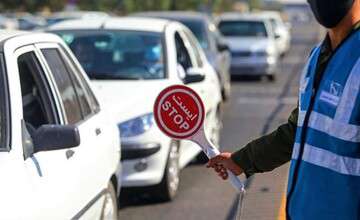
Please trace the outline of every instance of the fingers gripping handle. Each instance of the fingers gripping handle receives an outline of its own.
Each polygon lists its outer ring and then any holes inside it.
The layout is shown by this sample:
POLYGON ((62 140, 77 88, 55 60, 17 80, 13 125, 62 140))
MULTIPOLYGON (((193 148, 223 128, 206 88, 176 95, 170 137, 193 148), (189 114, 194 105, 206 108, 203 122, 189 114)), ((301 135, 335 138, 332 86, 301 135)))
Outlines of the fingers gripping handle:
MULTIPOLYGON (((207 140, 205 136, 201 137, 203 135, 198 135, 200 136, 193 137, 193 141, 197 143, 201 147, 203 151, 207 156, 210 159, 220 154, 219 150, 209 141, 207 140)), ((235 189, 239 192, 245 192, 244 184, 243 183, 234 173, 227 169, 229 180, 235 189)))
MULTIPOLYGON (((240 179, 232 172, 230 170, 226 171, 228 172, 229 179, 234 188, 240 192, 243 192, 244 190, 244 185, 240 179)), ((203 149, 205 153, 208 157, 208 158, 212 158, 220 154, 220 153, 217 148, 216 148, 211 145, 206 145, 208 146, 203 147, 203 149)))

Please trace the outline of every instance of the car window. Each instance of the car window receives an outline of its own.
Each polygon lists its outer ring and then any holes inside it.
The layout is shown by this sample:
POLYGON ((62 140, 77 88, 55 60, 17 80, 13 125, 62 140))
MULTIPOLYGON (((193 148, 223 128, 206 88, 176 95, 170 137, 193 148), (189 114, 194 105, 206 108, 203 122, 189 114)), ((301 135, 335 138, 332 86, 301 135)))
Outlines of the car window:
POLYGON ((151 32, 119 30, 119 31, 104 30, 88 31, 75 30, 73 31, 68 30, 66 31, 56 31, 55 33, 62 37, 69 46, 90 78, 95 79, 137 80, 142 79, 148 80, 155 79, 164 79, 166 75, 165 61, 163 36, 161 33, 151 32))
POLYGON ((229 37, 233 36, 248 37, 266 37, 268 36, 264 22, 260 21, 228 21, 224 20, 219 23, 219 29, 222 34, 223 35, 229 37))
POLYGON ((179 21, 189 28, 193 33, 199 42, 202 48, 204 49, 208 49, 209 47, 209 40, 207 34, 206 27, 206 23, 200 20, 193 20, 185 19, 181 20, 181 18, 179 21))
POLYGON ((202 67, 203 65, 203 63, 200 50, 199 44, 195 38, 194 38, 192 34, 191 34, 187 31, 185 31, 185 34, 187 38, 188 39, 191 46, 191 48, 195 56, 195 57, 197 64, 198 67, 202 67))
POLYGON ((80 81, 78 80, 80 80, 77 76, 76 70, 71 62, 62 55, 65 53, 61 53, 62 59, 65 65, 65 67, 73 83, 74 88, 79 100, 80 105, 82 112, 83 118, 85 118, 92 114, 93 112, 90 106, 90 104, 87 97, 87 92, 80 81))
POLYGON ((74 83, 70 76, 68 71, 65 66, 65 64, 58 50, 52 48, 50 49, 43 49, 41 50, 49 66, 56 84, 61 97, 62 102, 67 120, 67 123, 74 124, 82 120, 82 116, 81 109, 78 97, 75 88, 74 83))
MULTIPOLYGON (((99 103, 85 78, 81 72, 77 64, 76 65, 72 59, 70 62, 74 68, 74 72, 77 77, 80 81, 82 85, 85 90, 85 92, 87 95, 90 106, 92 113, 96 113, 99 112, 100 108, 99 103)), ((65 54, 66 54, 69 56, 68 52, 64 50, 65 54)))
POLYGON ((23 118, 30 132, 35 129, 45 124, 56 124, 56 114, 52 105, 53 102, 50 97, 48 87, 44 80, 44 73, 34 52, 28 52, 19 56, 17 62, 18 66, 21 89, 23 110, 23 118))
POLYGON ((175 36, 176 53, 177 59, 177 63, 181 65, 185 71, 193 66, 189 53, 186 47, 184 42, 179 33, 176 33, 175 36))

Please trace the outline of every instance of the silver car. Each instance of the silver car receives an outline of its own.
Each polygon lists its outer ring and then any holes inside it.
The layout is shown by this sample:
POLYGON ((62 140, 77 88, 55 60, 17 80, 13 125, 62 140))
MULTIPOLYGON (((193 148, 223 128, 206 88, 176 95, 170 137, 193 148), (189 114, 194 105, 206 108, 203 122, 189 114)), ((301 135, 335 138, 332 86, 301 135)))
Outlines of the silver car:
POLYGON ((278 68, 279 57, 280 53, 276 44, 276 37, 271 26, 270 20, 261 16, 254 14, 225 13, 219 17, 218 24, 219 29, 226 41, 230 49, 232 55, 231 68, 231 75, 245 75, 266 76, 269 80, 273 81, 278 68))

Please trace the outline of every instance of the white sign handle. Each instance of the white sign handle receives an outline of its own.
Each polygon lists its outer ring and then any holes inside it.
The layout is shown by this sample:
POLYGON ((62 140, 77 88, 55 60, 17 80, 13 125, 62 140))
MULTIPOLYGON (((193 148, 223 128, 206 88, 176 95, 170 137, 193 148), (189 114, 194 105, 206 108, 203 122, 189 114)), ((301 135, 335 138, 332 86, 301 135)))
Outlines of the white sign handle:
MULTIPOLYGON (((220 154, 219 150, 208 140, 205 134, 204 129, 202 126, 189 140, 190 140, 196 143, 201 147, 203 151, 207 156, 210 159, 220 154)), ((244 184, 243 183, 234 173, 229 170, 228 171, 228 176, 230 181, 233 186, 238 192, 243 193, 245 192, 244 184)))

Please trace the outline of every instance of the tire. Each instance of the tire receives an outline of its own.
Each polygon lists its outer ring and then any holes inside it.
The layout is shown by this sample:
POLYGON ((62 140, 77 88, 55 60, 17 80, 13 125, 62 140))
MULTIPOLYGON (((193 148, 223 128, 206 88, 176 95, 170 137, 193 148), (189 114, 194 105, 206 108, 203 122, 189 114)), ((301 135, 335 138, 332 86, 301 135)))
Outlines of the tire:
POLYGON ((113 184, 110 182, 106 191, 105 198, 102 210, 100 219, 103 220, 117 220, 118 218, 118 208, 116 192, 113 184))
POLYGON ((270 82, 274 82, 276 79, 275 74, 271 74, 266 76, 267 78, 270 82))
POLYGON ((230 85, 224 85, 221 91, 222 99, 224 102, 228 101, 230 98, 231 93, 230 89, 230 85))
POLYGON ((206 164, 209 160, 206 154, 202 151, 196 156, 196 160, 195 163, 198 164, 206 164))
POLYGON ((172 141, 170 145, 169 155, 168 156, 163 178, 159 185, 156 188, 156 197, 161 201, 165 202, 172 201, 175 197, 177 193, 179 185, 179 174, 180 170, 179 163, 179 143, 175 141, 172 141))

